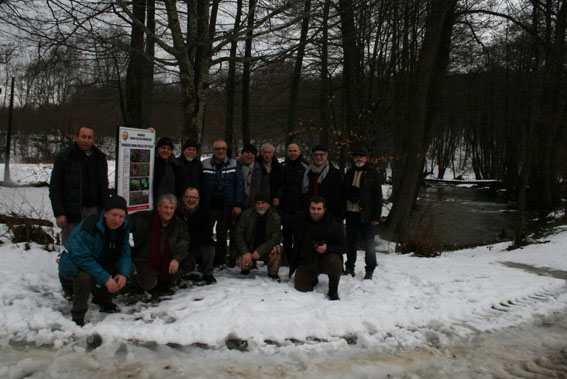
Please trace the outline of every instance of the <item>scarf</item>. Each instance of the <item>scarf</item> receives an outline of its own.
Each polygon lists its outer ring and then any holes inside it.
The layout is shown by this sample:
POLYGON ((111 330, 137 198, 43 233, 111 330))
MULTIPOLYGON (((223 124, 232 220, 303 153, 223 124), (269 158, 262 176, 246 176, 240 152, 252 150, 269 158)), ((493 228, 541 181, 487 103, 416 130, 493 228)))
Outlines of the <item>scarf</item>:
POLYGON ((308 166, 304 173, 302 184, 302 193, 304 194, 308 193, 309 189, 309 173, 312 172, 315 174, 320 174, 316 183, 320 184, 325 178, 329 171, 329 161, 327 161, 319 167, 315 166, 313 162, 308 166))
POLYGON ((152 221, 150 240, 150 251, 148 263, 149 267, 160 272, 159 281, 164 282, 168 282, 169 268, 169 264, 171 260, 171 255, 169 243, 169 239, 173 226, 174 221, 173 219, 168 223, 165 239, 165 244, 163 254, 161 254, 161 221, 158 212, 155 210, 152 221))

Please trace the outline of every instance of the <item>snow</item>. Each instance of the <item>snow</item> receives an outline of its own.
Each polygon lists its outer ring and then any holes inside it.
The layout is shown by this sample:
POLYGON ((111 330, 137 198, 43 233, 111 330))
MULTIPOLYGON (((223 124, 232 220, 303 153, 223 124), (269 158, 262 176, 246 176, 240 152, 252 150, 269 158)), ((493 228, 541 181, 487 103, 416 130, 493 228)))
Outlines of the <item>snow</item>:
MULTIPOLYGON (((84 328, 77 327, 70 319, 71 304, 63 298, 57 274, 57 252, 48 252, 33 244, 28 251, 23 244, 12 244, 4 236, 0 251, 4 263, 0 267, 0 347, 10 360, 10 346, 19 344, 48 347, 65 352, 66 356, 84 356, 83 370, 95 370, 105 365, 104 360, 86 356, 82 342, 97 333, 102 339, 102 344, 114 352, 127 342, 126 363, 144 355, 132 346, 148 344, 176 346, 206 345, 213 350, 219 365, 226 367, 234 358, 250 360, 227 348, 226 338, 246 339, 248 352, 270 356, 283 352, 282 365, 305 362, 301 357, 322 352, 347 351, 353 346, 371 351, 397 351, 419 346, 438 346, 450 336, 466 338, 480 331, 495 331, 521 324, 566 308, 567 298, 565 280, 510 266, 510 262, 550 270, 567 271, 567 228, 559 226, 551 236, 518 250, 508 251, 509 242, 446 253, 435 259, 393 254, 392 246, 383 241, 380 251, 390 250, 377 256, 378 264, 373 280, 364 280, 364 253, 359 251, 355 278, 342 276, 339 288, 340 301, 329 301, 326 297, 328 278, 322 274, 313 293, 296 292, 284 266, 280 271, 282 283, 273 282, 267 276, 266 267, 260 267, 248 277, 240 276, 238 268, 215 271, 216 284, 208 286, 190 286, 155 304, 141 302, 128 306, 122 296, 116 299, 123 312, 110 315, 99 313, 95 305, 90 305, 84 328)), ((0 188, 0 214, 15 208, 52 220, 46 188, 0 188)), ((23 358, 5 366, 0 359, 0 377, 24 377, 45 369, 47 360, 23 358)), ((192 349, 192 361, 198 366, 198 359, 204 359, 210 350, 192 349)), ((22 178, 37 177, 22 168, 22 178)), ((182 377, 189 373, 182 370, 174 375, 182 377)), ((209 367, 204 372, 212 375, 214 367, 209 367)), ((374 376, 361 370, 360 376, 374 376)), ((148 370, 146 377, 153 377, 148 370)))

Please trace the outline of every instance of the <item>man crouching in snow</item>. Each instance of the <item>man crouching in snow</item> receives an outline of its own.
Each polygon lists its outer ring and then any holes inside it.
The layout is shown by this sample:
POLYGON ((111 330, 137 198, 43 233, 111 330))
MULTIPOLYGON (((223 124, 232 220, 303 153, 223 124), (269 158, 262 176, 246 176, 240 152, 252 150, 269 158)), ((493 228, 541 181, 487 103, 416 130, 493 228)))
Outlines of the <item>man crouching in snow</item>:
POLYGON ((295 288, 302 292, 312 291, 318 280, 319 273, 326 273, 329 278, 328 299, 333 300, 339 300, 338 287, 342 270, 342 255, 347 249, 347 244, 342 225, 326 212, 326 203, 324 198, 317 196, 310 198, 309 209, 300 213, 294 219, 293 239, 294 243, 292 263, 290 267, 290 277, 296 270, 295 283, 295 288))
POLYGON ((104 211, 97 215, 92 215, 85 219, 73 230, 65 247, 65 252, 60 255, 59 264, 59 276, 66 297, 72 297, 73 303, 71 312, 73 321, 80 326, 84 326, 84 317, 87 311, 89 295, 93 293, 93 303, 101 306, 101 312, 114 313, 119 311, 118 307, 111 301, 113 295, 124 287, 132 269, 128 225, 126 220, 127 206, 125 199, 119 196, 113 196, 105 204, 104 211))
POLYGON ((189 254, 190 239, 188 230, 184 221, 175 215, 177 200, 173 194, 164 194, 159 197, 156 210, 137 212, 129 217, 130 227, 133 234, 132 260, 135 267, 135 274, 132 280, 137 283, 142 290, 147 291, 152 290, 153 294, 170 292, 172 287, 181 276, 183 271, 180 267, 180 262, 189 254))

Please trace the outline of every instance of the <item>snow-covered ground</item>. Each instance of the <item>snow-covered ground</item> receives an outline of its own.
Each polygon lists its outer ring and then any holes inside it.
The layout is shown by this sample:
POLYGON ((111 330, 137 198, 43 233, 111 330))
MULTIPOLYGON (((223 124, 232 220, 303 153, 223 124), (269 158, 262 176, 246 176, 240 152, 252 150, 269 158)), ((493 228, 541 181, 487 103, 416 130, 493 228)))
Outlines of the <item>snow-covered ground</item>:
MULTIPOLYGON (((567 272, 567 226, 562 226, 545 240, 518 250, 507 251, 505 243, 446 253, 436 259, 394 254, 391 247, 383 241, 380 250, 391 254, 378 254, 379 265, 372 281, 364 280, 364 253, 359 252, 355 278, 342 277, 339 288, 340 301, 333 302, 326 299, 327 277, 321 274, 319 284, 312 293, 299 293, 293 287, 293 279, 287 282, 287 267, 280 272, 284 282, 276 283, 268 279, 265 266, 243 278, 237 268, 214 272, 218 281, 215 285, 180 289, 172 296, 157 303, 126 304, 123 297, 116 299, 123 312, 110 315, 99 313, 95 305, 90 305, 85 327, 79 328, 70 319, 70 303, 63 298, 57 275, 56 253, 44 251, 36 244, 26 251, 23 244, 11 244, 4 235, 0 251, 3 263, 0 268, 0 377, 154 377, 164 375, 171 377, 248 377, 252 376, 353 377, 403 377, 402 363, 384 360, 393 353, 435 350, 460 340, 464 347, 479 333, 497 333, 541 319, 548 320, 567 307, 566 281, 550 271, 567 272), (245 353, 227 348, 228 339, 240 340, 245 353), (361 363, 370 359, 374 362, 370 367, 361 363), (99 335, 103 344, 96 349, 99 335)), ((51 217, 46 188, 0 188, 0 214, 15 208, 51 217)))

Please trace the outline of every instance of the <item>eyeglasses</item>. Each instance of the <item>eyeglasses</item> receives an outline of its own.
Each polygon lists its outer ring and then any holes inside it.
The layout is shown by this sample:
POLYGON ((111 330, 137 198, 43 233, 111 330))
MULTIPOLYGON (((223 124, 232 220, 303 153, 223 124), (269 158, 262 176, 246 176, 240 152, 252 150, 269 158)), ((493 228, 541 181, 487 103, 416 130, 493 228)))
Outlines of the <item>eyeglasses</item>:
POLYGON ((313 157, 323 157, 327 155, 326 153, 315 153, 311 155, 313 155, 313 157))
POLYGON ((184 195, 183 198, 185 199, 198 200, 199 198, 198 196, 184 195))
POLYGON ((215 147, 214 150, 220 151, 227 150, 227 148, 225 147, 215 147))

